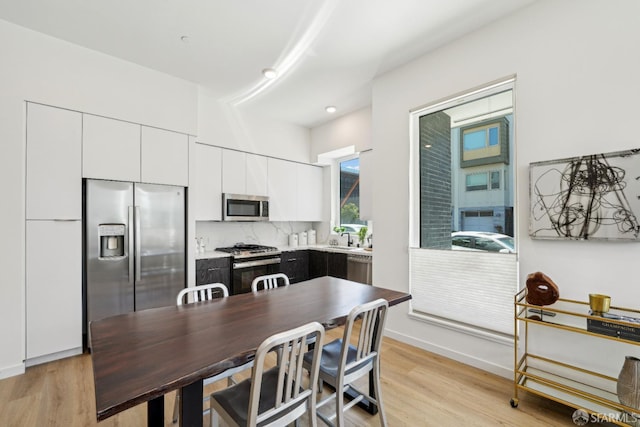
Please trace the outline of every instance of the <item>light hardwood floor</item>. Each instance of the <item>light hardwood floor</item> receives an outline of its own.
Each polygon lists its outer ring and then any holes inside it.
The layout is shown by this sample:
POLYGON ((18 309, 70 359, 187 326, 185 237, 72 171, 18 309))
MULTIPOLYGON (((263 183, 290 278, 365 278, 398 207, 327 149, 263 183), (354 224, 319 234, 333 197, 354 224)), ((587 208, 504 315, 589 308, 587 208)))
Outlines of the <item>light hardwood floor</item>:
MULTIPOLYGON (((520 404, 517 409, 511 408, 509 401, 513 394, 513 386, 511 381, 385 337, 382 355, 382 388, 389 427, 446 426, 575 426, 571 418, 574 409, 524 392, 520 393, 520 404)), ((26 369, 26 374, 6 379, 0 381, 0 426, 19 427, 62 426, 66 427, 109 426, 146 426, 146 405, 141 405, 123 412, 100 423, 96 423, 94 390, 90 355, 86 354, 26 369)), ((354 408, 348 411, 347 418, 350 426, 379 426, 379 418, 354 408)), ((175 393, 170 393, 165 398, 166 426, 172 426, 171 417, 175 393)), ((341 328, 327 332, 329 340, 340 335, 341 328)), ((204 423, 208 426, 208 415, 204 423)))

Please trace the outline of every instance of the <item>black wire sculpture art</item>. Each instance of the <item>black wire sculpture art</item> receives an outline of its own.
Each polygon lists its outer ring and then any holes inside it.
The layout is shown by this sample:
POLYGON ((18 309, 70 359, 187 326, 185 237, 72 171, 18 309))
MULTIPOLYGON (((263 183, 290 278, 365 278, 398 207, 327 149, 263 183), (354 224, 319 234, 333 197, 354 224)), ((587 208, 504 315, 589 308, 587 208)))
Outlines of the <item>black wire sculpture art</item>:
POLYGON ((530 165, 531 209, 530 235, 534 238, 577 239, 585 240, 594 239, 624 239, 639 240, 640 232, 640 225, 637 214, 640 208, 640 148, 614 153, 592 155, 554 161, 533 163, 530 165))

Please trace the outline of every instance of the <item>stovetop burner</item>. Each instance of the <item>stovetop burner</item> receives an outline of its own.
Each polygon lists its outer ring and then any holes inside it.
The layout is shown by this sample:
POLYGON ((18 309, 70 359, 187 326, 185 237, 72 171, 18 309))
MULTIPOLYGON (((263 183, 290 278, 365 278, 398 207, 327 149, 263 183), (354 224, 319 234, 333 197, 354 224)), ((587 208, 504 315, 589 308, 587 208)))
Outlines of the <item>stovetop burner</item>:
POLYGON ((267 254, 279 252, 278 248, 276 247, 254 244, 236 243, 233 247, 228 247, 216 248, 216 250, 232 254, 234 257, 245 256, 249 256, 263 254, 267 254))

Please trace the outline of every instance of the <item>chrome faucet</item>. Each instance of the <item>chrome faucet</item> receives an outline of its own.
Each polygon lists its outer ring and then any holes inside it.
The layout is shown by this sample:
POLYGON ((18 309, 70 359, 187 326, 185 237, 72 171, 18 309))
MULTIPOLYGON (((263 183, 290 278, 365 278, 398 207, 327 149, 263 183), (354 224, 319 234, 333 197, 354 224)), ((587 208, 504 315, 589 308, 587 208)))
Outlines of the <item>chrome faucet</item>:
POLYGON ((348 237, 347 242, 347 246, 351 247, 352 245, 353 247, 353 241, 351 236, 349 232, 344 232, 340 234, 341 238, 345 233, 348 237))

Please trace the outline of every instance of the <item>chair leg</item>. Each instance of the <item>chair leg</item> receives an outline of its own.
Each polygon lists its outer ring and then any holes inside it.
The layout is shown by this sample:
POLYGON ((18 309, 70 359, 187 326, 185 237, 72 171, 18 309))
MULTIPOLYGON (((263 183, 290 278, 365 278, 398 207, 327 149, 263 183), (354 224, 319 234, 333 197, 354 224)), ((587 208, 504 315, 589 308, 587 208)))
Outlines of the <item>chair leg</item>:
POLYGON ((174 405, 174 409, 173 414, 172 421, 174 424, 178 422, 179 412, 179 410, 180 390, 177 390, 174 405))
POLYGON ((315 403, 315 399, 312 395, 308 403, 309 405, 309 423, 310 427, 317 427, 317 417, 315 403))
POLYGON ((210 426, 213 427, 218 427, 219 425, 219 417, 216 411, 212 408, 211 407, 210 414, 210 426))
POLYGON ((344 412, 344 387, 341 381, 338 385, 337 383, 336 392, 336 427, 345 427, 344 412))
POLYGON ((387 427, 386 418, 384 409, 383 405, 381 389, 380 372, 379 355, 375 358, 373 367, 374 381, 374 388, 375 398, 377 403, 378 411, 380 418, 381 427, 387 427))

